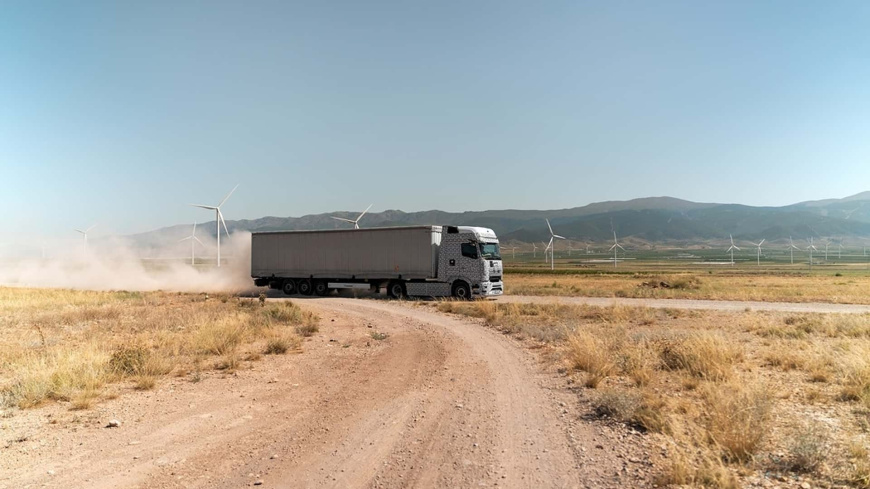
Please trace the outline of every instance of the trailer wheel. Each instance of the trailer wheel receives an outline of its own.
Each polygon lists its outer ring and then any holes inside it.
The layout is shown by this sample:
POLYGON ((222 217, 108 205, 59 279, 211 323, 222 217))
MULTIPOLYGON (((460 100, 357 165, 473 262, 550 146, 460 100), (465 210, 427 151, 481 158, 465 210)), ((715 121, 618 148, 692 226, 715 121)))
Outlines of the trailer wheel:
POLYGON ((314 293, 319 296, 324 296, 328 294, 330 290, 327 282, 322 280, 314 281, 313 289, 314 293))
POLYGON ((400 281, 392 281, 388 286, 388 295, 392 298, 397 299, 401 299, 406 297, 406 291, 404 282, 400 281))
POLYGON ((471 300, 471 291, 469 285, 463 281, 457 281, 452 288, 452 294, 456 299, 463 300, 471 300))
POLYGON ((284 281, 282 286, 282 290, 285 295, 292 295, 296 293, 297 289, 295 282, 291 279, 289 279, 284 281))
POLYGON ((309 296, 312 294, 313 290, 311 281, 307 279, 301 279, 297 281, 296 287, 299 293, 303 295, 309 296))

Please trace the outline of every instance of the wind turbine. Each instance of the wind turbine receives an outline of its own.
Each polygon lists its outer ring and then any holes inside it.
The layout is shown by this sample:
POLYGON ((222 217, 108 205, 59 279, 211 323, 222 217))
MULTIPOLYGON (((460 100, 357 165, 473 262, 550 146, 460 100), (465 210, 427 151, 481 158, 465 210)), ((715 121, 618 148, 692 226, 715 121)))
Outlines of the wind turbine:
POLYGON ((366 214, 373 204, 371 204, 354 220, 334 216, 330 216, 334 219, 354 224, 354 229, 359 229, 359 222, 362 217, 366 214))
POLYGON ((551 270, 554 269, 554 248, 555 250, 554 241, 556 239, 567 239, 562 236, 558 235, 554 233, 548 219, 544 219, 547 223, 548 227, 551 237, 547 246, 547 249, 550 249, 551 259, 551 270))
POLYGON ((813 243, 813 239, 812 237, 808 240, 809 246, 808 244, 807 250, 809 253, 809 265, 810 269, 812 269, 813 259, 813 251, 817 251, 817 249, 814 245, 813 243))
POLYGON ((828 248, 830 244, 830 239, 826 238, 825 249, 825 260, 827 263, 828 259, 828 248))
POLYGON ((239 185, 237 184, 224 198, 217 206, 212 206, 193 204, 189 204, 192 206, 202 208, 209 210, 214 210, 216 214, 216 227, 217 249, 217 267, 221 267, 220 244, 220 228, 222 223, 227 236, 228 237, 230 236, 221 211, 221 207, 235 191, 239 185))
MULTIPOLYGON (((755 244, 756 243, 752 243, 753 245, 757 247, 757 265, 760 266, 760 259, 761 247, 765 239, 762 239, 759 243, 755 244)), ((732 258, 732 262, 733 264, 733 260, 732 258)))
POLYGON ((838 260, 841 260, 842 248, 842 237, 841 239, 838 243, 838 260))
POLYGON ((613 231, 614 241, 614 245, 612 246, 611 247, 609 251, 613 251, 614 253, 614 266, 616 269, 617 265, 617 248, 621 249, 624 251, 626 250, 618 243, 617 238, 615 231, 613 231))
POLYGON ((188 240, 191 240, 191 265, 195 265, 195 243, 199 242, 198 243, 204 246, 204 245, 195 235, 197 223, 196 221, 193 226, 193 230, 191 235, 182 239, 178 241, 181 242, 188 240))
POLYGON ((89 232, 97 225, 95 224, 83 231, 78 229, 74 230, 83 235, 83 251, 87 253, 88 247, 88 232, 89 232))
POLYGON ((537 248, 536 244, 533 241, 533 258, 536 258, 536 254, 537 248))
POLYGON ((542 245, 545 247, 544 249, 544 253, 545 263, 547 260, 547 253, 549 250, 549 245, 546 243, 542 241, 542 245))
POLYGON ((793 244, 792 238, 790 235, 789 239, 789 243, 790 245, 789 249, 791 258, 791 262, 792 266, 794 262, 793 259, 793 251, 797 249, 798 251, 799 249, 799 248, 793 244))
POLYGON ((729 234, 731 245, 728 250, 725 251, 730 252, 731 258, 731 263, 732 267, 735 264, 733 256, 733 252, 735 249, 740 252, 740 248, 735 245, 733 241, 733 236, 729 234))

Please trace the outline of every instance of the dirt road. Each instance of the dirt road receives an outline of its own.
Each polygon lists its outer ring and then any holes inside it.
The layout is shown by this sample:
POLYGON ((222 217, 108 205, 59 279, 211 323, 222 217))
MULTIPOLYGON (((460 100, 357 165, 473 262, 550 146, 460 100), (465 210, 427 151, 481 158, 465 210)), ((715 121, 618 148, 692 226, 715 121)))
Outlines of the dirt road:
POLYGON ((639 487, 649 485, 650 464, 641 438, 623 430, 584 420, 579 398, 555 372, 545 372, 532 353, 510 338, 472 322, 442 315, 421 304, 331 298, 305 300, 304 307, 316 310, 323 319, 322 331, 305 343, 303 354, 267 357, 232 375, 209 373, 198 383, 179 377, 162 381, 154 391, 142 393, 126 389, 119 398, 101 403, 91 411, 75 412, 57 404, 0 419, 0 487, 237 487, 257 484, 263 487, 639 487), (111 418, 122 421, 119 428, 104 427, 111 418), (386 333, 386 339, 376 339, 371 332, 386 333))
POLYGON ((839 304, 823 303, 802 303, 743 301, 698 300, 690 299, 659 299, 625 298, 574 297, 566 296, 522 296, 508 295, 497 298, 497 302, 534 303, 543 303, 582 304, 605 307, 616 304, 620 305, 642 307, 705 310, 736 311, 754 310, 759 311, 772 311, 802 313, 824 313, 863 314, 870 313, 870 305, 839 304))

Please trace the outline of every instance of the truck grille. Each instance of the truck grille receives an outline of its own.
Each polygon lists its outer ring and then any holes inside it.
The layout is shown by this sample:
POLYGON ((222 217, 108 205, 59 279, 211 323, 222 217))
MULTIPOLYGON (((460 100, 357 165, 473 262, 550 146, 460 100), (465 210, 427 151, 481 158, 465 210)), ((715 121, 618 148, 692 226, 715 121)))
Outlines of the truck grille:
POLYGON ((502 276, 498 275, 496 276, 490 276, 490 282, 501 282, 502 280, 502 276))

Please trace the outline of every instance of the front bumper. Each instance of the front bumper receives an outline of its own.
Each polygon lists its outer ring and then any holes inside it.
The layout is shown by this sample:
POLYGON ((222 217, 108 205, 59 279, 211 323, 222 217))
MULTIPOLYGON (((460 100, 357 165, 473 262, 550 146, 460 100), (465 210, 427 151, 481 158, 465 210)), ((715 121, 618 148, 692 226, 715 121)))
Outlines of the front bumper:
POLYGON ((473 295, 482 296, 482 297, 499 296, 503 294, 503 284, 500 280, 499 282, 485 282, 481 283, 479 287, 473 287, 473 295))

